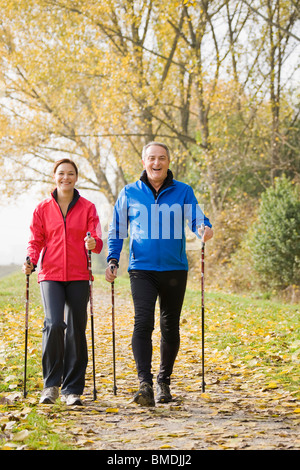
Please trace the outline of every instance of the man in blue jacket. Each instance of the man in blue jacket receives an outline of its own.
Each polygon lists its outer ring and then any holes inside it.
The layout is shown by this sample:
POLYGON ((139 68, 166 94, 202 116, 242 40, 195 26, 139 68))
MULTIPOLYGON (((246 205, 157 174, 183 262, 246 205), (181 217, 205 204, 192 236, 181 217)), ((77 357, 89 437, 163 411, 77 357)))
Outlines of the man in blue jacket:
POLYGON ((124 186, 115 205, 113 219, 109 232, 108 243, 108 266, 106 270, 106 280, 112 283, 117 276, 117 269, 124 238, 128 237, 128 228, 130 224, 130 248, 128 269, 135 312, 135 320, 132 341, 132 347, 141 389, 134 396, 134 402, 144 406, 155 406, 153 387, 153 376, 151 372, 152 356, 152 333, 154 328, 155 305, 158 296, 160 302, 161 356, 160 369, 157 378, 157 393, 156 400, 162 404, 172 400, 170 389, 170 379, 180 343, 180 334, 179 330, 180 316, 186 288, 188 266, 185 242, 185 223, 204 243, 213 237, 213 232, 209 221, 200 208, 191 187, 174 179, 169 167, 170 163, 170 154, 167 146, 159 142, 151 142, 143 148, 142 158, 144 170, 138 182, 124 186))

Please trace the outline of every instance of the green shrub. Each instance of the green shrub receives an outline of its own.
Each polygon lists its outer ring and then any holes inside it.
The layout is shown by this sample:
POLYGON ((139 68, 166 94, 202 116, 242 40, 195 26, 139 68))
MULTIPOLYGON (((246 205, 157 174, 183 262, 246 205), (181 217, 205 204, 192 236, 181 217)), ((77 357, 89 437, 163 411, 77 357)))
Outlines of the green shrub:
POLYGON ((299 188, 284 176, 276 179, 274 186, 267 189, 262 195, 261 203, 258 214, 258 219, 254 227, 253 235, 250 245, 253 255, 254 267, 265 286, 277 290, 286 288, 292 285, 299 286, 300 282, 300 209, 299 188))

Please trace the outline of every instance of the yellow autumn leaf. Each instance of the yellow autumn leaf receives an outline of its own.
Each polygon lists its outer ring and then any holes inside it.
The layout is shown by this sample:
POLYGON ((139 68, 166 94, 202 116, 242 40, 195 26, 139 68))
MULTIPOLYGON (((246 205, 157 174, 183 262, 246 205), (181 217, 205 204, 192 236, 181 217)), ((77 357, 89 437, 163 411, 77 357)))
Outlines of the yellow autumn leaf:
POLYGON ((119 408, 107 408, 106 411, 106 413, 117 413, 119 412, 119 408))
POLYGON ((210 400, 211 398, 211 396, 207 393, 205 392, 201 394, 201 398, 205 399, 206 400, 210 400))
POLYGON ((273 381, 269 383, 268 383, 266 388, 269 389, 274 389, 278 388, 278 386, 277 382, 273 381))

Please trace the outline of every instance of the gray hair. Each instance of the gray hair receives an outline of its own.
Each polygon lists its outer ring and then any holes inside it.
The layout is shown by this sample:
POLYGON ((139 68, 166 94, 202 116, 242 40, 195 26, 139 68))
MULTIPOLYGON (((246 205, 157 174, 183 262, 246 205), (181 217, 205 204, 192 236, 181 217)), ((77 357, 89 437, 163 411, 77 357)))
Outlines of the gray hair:
POLYGON ((153 141, 151 142, 150 142, 143 147, 142 154, 142 160, 145 160, 146 152, 149 147, 154 145, 162 147, 166 150, 169 161, 170 159, 170 153, 169 149, 166 144, 159 142, 153 141))

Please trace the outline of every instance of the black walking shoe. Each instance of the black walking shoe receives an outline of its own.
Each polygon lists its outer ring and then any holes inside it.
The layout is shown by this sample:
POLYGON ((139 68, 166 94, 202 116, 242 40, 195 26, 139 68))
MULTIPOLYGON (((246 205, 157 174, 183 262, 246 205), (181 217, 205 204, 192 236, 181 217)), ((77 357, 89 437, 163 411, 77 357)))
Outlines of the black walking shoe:
POLYGON ((145 382, 140 385, 140 389, 139 390, 134 396, 133 401, 138 404, 142 406, 148 406, 150 407, 155 406, 154 394, 152 385, 148 383, 145 382))
POLYGON ((172 401, 172 396, 170 392, 170 388, 168 384, 164 383, 158 383, 157 386, 157 394, 156 401, 159 403, 167 403, 171 401, 172 401))

